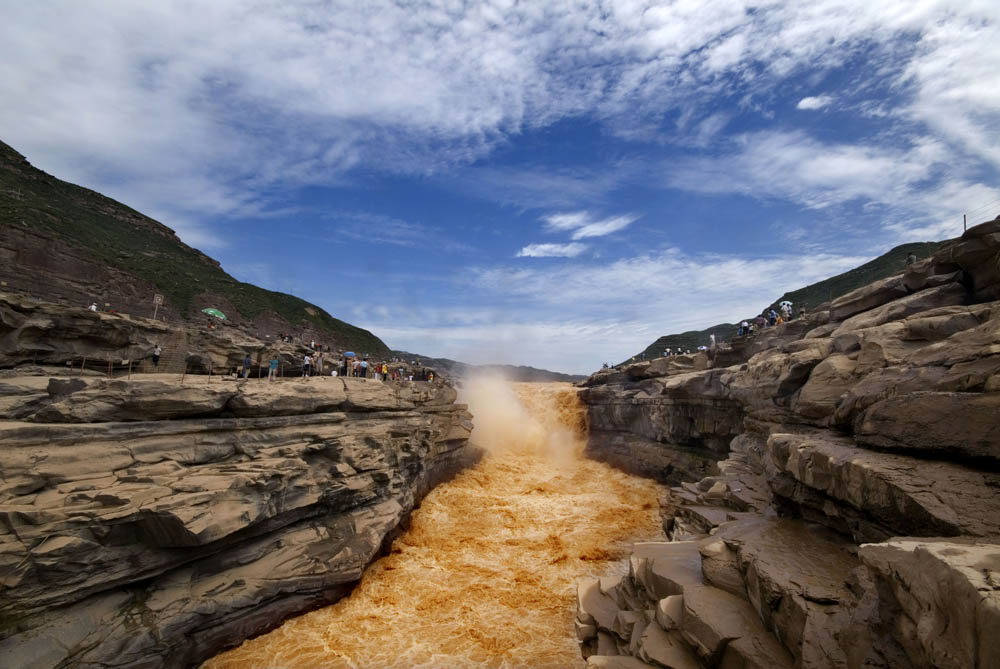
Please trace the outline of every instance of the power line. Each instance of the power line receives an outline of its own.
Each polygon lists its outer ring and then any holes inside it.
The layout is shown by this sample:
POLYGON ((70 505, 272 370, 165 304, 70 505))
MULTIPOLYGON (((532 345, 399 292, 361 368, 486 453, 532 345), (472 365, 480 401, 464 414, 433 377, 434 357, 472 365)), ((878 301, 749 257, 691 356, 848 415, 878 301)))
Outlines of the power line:
POLYGON ((975 215, 979 212, 990 209, 992 207, 1000 203, 1000 198, 995 200, 984 205, 982 205, 974 209, 966 211, 965 213, 970 216, 975 215))

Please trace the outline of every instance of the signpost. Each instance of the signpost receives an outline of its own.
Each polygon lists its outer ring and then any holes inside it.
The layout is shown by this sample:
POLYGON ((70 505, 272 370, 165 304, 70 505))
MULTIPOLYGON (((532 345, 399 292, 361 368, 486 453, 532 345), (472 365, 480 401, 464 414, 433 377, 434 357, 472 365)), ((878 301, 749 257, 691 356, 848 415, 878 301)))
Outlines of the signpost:
POLYGON ((153 320, 157 320, 156 319, 158 308, 163 302, 163 295, 159 294, 154 294, 153 301, 154 305, 154 309, 153 320))

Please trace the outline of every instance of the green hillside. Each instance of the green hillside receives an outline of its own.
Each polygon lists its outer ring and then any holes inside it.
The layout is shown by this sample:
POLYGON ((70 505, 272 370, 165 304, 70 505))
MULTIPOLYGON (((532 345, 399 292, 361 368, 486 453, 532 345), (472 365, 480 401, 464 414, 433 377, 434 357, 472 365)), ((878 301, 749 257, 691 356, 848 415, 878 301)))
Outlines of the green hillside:
POLYGON ((715 334, 719 341, 730 337, 737 326, 729 323, 722 323, 703 330, 689 331, 683 333, 661 336, 635 357, 640 358, 644 352, 648 359, 662 356, 667 347, 673 351, 680 350, 687 350, 696 351, 698 346, 709 344, 711 334, 715 334))
POLYGON ((292 295, 267 290, 238 281, 223 271, 217 262, 180 241, 169 228, 124 205, 91 190, 62 181, 35 168, 9 146, 0 141, 0 226, 24 226, 48 233, 69 245, 86 251, 101 262, 134 275, 155 286, 182 316, 191 317, 195 309, 195 297, 203 292, 223 296, 248 320, 272 310, 294 326, 311 325, 334 336, 337 340, 374 353, 388 353, 388 347, 372 333, 335 318, 320 308, 292 295))
POLYGON ((900 245, 869 262, 843 273, 799 289, 785 293, 772 304, 777 304, 785 300, 791 301, 796 307, 803 304, 808 308, 813 308, 831 300, 877 280, 901 272, 905 267, 905 259, 911 251, 919 260, 934 254, 944 242, 917 242, 900 245))
MULTIPOLYGON (((918 242, 900 245, 867 263, 843 273, 808 286, 787 292, 769 305, 761 305, 761 311, 786 299, 794 304, 796 310, 803 305, 811 309, 879 279, 898 273, 904 269, 906 258, 911 252, 919 259, 926 258, 938 250, 945 242, 918 242)), ((709 345, 710 334, 715 334, 718 341, 728 340, 733 336, 738 326, 730 323, 723 323, 706 329, 662 336, 636 355, 637 360, 644 352, 647 359, 662 356, 666 348, 695 351, 698 345, 709 345)), ((761 312, 745 314, 736 321, 754 317, 761 312)))

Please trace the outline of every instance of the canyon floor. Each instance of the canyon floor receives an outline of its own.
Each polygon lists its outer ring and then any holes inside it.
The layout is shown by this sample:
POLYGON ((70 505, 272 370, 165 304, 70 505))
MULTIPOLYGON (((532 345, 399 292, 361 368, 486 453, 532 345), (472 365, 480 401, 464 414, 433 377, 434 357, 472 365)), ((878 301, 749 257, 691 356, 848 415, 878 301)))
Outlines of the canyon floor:
POLYGON ((583 457, 585 421, 575 388, 567 384, 508 384, 479 381, 463 392, 476 421, 472 441, 488 451, 479 464, 433 490, 413 514, 409 530, 394 542, 391 553, 373 564, 351 596, 333 605, 289 620, 281 627, 205 663, 211 669, 254 667, 564 667, 584 665, 572 626, 577 581, 621 564, 633 542, 662 536, 657 501, 661 486, 583 457))

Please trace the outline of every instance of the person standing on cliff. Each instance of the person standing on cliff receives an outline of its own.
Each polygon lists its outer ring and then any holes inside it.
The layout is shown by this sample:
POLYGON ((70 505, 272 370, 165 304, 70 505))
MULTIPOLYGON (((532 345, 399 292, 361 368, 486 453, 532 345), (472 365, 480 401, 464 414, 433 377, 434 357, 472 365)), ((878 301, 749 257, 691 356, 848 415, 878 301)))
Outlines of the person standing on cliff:
POLYGON ((309 377, 310 375, 311 358, 307 353, 304 358, 302 370, 303 372, 302 377, 309 377))
POLYGON ((162 351, 161 347, 157 344, 153 350, 152 359, 154 367, 158 367, 158 364, 162 351))
POLYGON ((277 353, 273 353, 269 362, 269 371, 268 382, 273 381, 277 376, 279 361, 277 353))
POLYGON ((246 354, 243 360, 241 377, 245 379, 248 378, 252 364, 251 357, 249 354, 246 354))

